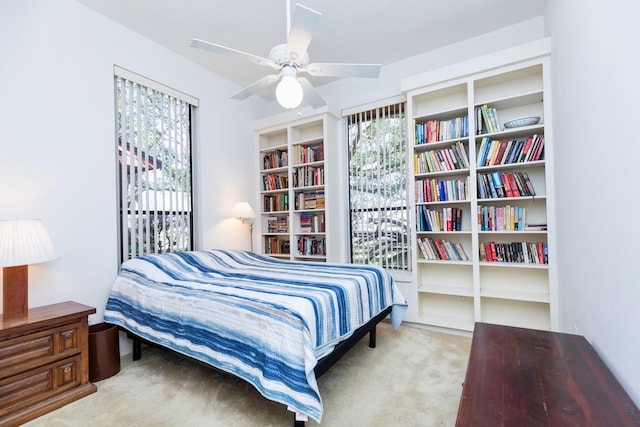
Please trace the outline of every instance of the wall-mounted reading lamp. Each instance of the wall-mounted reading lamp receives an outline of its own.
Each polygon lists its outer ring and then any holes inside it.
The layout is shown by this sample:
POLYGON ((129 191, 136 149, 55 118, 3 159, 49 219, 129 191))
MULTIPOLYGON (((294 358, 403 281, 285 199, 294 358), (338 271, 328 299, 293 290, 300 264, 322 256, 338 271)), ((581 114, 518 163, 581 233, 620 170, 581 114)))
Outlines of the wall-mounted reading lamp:
POLYGON ((233 207, 232 212, 232 216, 240 219, 244 223, 249 224, 250 233, 251 251, 253 251, 253 239, 252 235, 253 227, 253 221, 249 221, 256 216, 255 212, 248 202, 237 202, 233 207))

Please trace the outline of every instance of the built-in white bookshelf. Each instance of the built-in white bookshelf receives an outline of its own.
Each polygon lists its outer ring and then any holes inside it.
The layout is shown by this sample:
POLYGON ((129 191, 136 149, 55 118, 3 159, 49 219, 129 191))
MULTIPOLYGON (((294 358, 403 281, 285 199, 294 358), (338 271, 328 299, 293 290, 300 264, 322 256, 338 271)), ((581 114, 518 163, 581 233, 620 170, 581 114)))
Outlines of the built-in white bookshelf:
POLYGON ((333 244, 336 249, 332 252, 331 231, 337 232, 342 228, 341 221, 332 219, 331 187, 336 187, 328 173, 331 158, 337 165, 337 121, 333 114, 326 112, 291 119, 280 123, 276 118, 261 121, 257 130, 260 171, 259 175, 260 191, 260 251, 266 255, 286 259, 316 261, 338 260, 342 255, 338 241, 333 244), (269 122, 275 123, 263 127, 269 122))
POLYGON ((548 39, 408 79, 401 84, 407 96, 408 155, 414 159, 411 167, 413 218, 413 283, 402 288, 410 306, 406 320, 442 328, 471 331, 476 321, 551 330, 557 328, 554 215, 553 202, 553 142, 551 130, 548 39), (505 123, 525 117, 540 117, 537 123, 518 123, 512 127, 505 127, 505 123))

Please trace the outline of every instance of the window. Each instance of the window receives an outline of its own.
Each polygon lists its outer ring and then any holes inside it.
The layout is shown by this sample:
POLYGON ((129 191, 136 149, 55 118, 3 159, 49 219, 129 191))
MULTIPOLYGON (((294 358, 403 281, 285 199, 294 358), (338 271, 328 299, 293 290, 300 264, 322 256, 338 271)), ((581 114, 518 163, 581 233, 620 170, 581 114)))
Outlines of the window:
POLYGON ((116 131, 116 148, 118 156, 118 174, 120 262, 146 254, 193 249, 192 186, 191 153, 191 111, 197 104, 176 96, 177 91, 147 80, 128 71, 116 68, 115 81, 116 131), (140 84, 140 79, 151 85, 140 84))
POLYGON ((409 229, 409 218, 407 204, 406 128, 403 102, 347 116, 349 179, 349 194, 351 241, 351 260, 355 263, 380 265, 388 269, 403 270, 410 270, 409 229))

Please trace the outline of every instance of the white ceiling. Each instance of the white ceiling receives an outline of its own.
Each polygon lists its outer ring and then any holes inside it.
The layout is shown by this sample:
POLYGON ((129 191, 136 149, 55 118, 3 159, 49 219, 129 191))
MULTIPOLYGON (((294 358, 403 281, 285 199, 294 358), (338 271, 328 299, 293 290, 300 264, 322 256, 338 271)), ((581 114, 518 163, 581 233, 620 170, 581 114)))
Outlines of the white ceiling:
MULTIPOLYGON (((488 32, 543 15, 548 0, 291 0, 291 9, 296 2, 323 13, 308 50, 312 62, 378 63, 384 65, 488 32)), ((190 47, 191 38, 198 38, 266 58, 272 46, 287 42, 287 0, 142 0, 76 0, 98 12, 197 63, 240 86, 245 86, 272 72, 270 68, 190 47)), ((329 78, 309 77, 315 87, 330 82, 329 78)))

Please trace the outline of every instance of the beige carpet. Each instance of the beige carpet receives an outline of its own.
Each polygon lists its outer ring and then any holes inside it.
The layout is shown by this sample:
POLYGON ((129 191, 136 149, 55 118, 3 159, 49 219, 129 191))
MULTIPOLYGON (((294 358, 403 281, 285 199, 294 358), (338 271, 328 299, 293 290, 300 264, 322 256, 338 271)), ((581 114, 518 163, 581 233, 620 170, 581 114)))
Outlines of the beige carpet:
MULTIPOLYGON (((450 426, 454 424, 471 342, 470 338, 433 332, 404 325, 395 331, 387 322, 378 326, 377 348, 369 349, 367 336, 325 374, 318 381, 324 405, 322 427, 450 426)), ((293 426, 293 415, 285 406, 265 399, 246 382, 167 352, 144 347, 141 361, 132 362, 130 355, 123 357, 121 373, 96 383, 98 392, 25 424, 32 427, 93 426, 236 426, 293 426)), ((315 421, 309 421, 306 426, 319 426, 315 421)))

